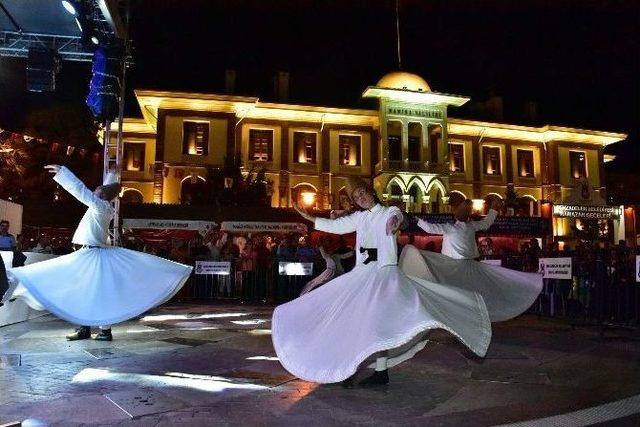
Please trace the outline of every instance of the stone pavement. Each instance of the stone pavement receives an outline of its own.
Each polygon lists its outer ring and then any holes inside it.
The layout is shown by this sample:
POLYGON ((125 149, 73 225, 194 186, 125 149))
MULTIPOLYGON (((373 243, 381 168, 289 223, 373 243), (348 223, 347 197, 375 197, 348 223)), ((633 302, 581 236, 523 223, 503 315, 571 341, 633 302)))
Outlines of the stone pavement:
POLYGON ((319 385, 295 379, 282 368, 275 357, 270 335, 270 308, 239 305, 165 305, 143 318, 115 326, 113 343, 89 341, 68 342, 63 338, 73 327, 49 315, 0 329, 0 425, 32 418, 51 425, 138 425, 142 426, 205 425, 410 425, 477 426, 506 424, 580 411, 576 414, 524 425, 583 425, 585 416, 602 425, 640 425, 640 369, 640 336, 629 331, 608 331, 602 336, 595 327, 573 328, 565 322, 526 315, 514 320, 494 325, 493 341, 486 359, 477 358, 446 333, 435 331, 428 346, 413 359, 390 370, 391 384, 381 389, 344 389, 338 385, 319 385), (583 410, 605 404, 602 408, 583 410))

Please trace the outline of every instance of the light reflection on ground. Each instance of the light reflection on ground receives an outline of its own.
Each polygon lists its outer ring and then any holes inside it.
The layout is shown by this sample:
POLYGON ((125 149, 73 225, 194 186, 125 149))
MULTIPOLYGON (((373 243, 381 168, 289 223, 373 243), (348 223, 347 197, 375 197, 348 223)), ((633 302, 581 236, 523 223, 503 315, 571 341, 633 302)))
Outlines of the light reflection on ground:
POLYGON ((159 322, 173 320, 188 320, 207 319, 248 316, 253 313, 217 313, 215 314, 202 314, 164 315, 149 315, 142 318, 141 321, 146 322, 159 322))
POLYGON ((246 360, 255 360, 274 361, 279 361, 279 358, 277 357, 263 356, 253 356, 251 357, 247 357, 246 360))
POLYGON ((231 321, 231 323, 238 325, 256 325, 268 322, 267 320, 259 319, 252 319, 250 320, 243 320, 231 321))
POLYGON ((209 392, 221 392, 230 389, 259 390, 265 390, 269 388, 263 385, 248 383, 236 383, 233 379, 222 377, 184 373, 168 372, 163 375, 157 375, 130 373, 118 373, 103 369, 85 368, 73 377, 72 383, 88 383, 102 381, 106 381, 122 383, 134 384, 142 386, 159 387, 175 387, 186 388, 209 392))

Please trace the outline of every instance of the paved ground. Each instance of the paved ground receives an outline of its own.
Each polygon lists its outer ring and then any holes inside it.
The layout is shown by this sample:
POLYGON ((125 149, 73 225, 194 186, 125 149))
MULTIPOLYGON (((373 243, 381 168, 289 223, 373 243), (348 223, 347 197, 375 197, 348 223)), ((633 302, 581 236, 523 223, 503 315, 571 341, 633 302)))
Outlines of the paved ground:
POLYGON ((50 316, 0 329, 0 425, 30 418, 48 424, 71 425, 87 424, 161 426, 184 425, 334 425, 357 424, 394 425, 496 425, 557 416, 523 425, 640 425, 640 338, 632 332, 608 331, 602 337, 596 328, 573 328, 561 321, 526 316, 494 326, 494 339, 486 359, 476 358, 446 333, 434 332, 431 343, 411 360, 391 370, 391 385, 380 390, 358 389, 348 390, 336 385, 321 385, 300 381, 288 374, 278 363, 270 341, 270 308, 226 305, 173 305, 157 310, 145 318, 116 326, 112 344, 92 341, 66 342, 64 336, 72 327, 50 316))

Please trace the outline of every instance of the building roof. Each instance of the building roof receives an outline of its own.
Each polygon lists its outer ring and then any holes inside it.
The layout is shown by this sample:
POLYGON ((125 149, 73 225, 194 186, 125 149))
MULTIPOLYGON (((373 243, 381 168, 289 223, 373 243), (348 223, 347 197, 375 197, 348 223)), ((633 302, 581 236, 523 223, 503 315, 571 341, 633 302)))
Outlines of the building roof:
MULTIPOLYGON (((314 122, 320 124, 336 124, 379 127, 378 110, 350 109, 260 102, 258 98, 211 94, 142 90, 136 90, 135 93, 144 119, 125 119, 125 132, 151 133, 156 132, 158 109, 177 109, 198 112, 226 112, 235 114, 239 120, 252 119, 263 119, 289 121, 314 122)), ((448 133, 452 135, 467 135, 477 137, 517 140, 538 143, 544 143, 556 140, 585 143, 591 143, 605 146, 626 139, 628 135, 623 133, 607 132, 548 125, 538 127, 460 119, 448 117, 448 133)), ((433 92, 415 94, 425 96, 446 96, 433 92)), ((404 91, 404 89, 384 89, 375 87, 380 90, 404 91)))

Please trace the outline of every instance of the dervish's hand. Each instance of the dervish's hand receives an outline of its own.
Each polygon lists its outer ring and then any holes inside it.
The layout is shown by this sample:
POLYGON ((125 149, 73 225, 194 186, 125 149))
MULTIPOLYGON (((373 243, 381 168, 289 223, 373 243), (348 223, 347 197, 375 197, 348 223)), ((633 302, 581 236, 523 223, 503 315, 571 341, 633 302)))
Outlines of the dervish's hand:
POLYGON ((395 233, 398 229, 400 225, 400 221, 398 217, 394 215, 387 220, 386 227, 386 234, 389 235, 395 233))
POLYGON ((61 167, 60 165, 55 164, 52 164, 44 166, 44 170, 45 169, 52 174, 56 174, 60 171, 61 167))
POLYGON ((495 210, 499 212, 503 205, 503 201, 500 199, 496 197, 494 198, 493 199, 491 205, 491 209, 495 210))

